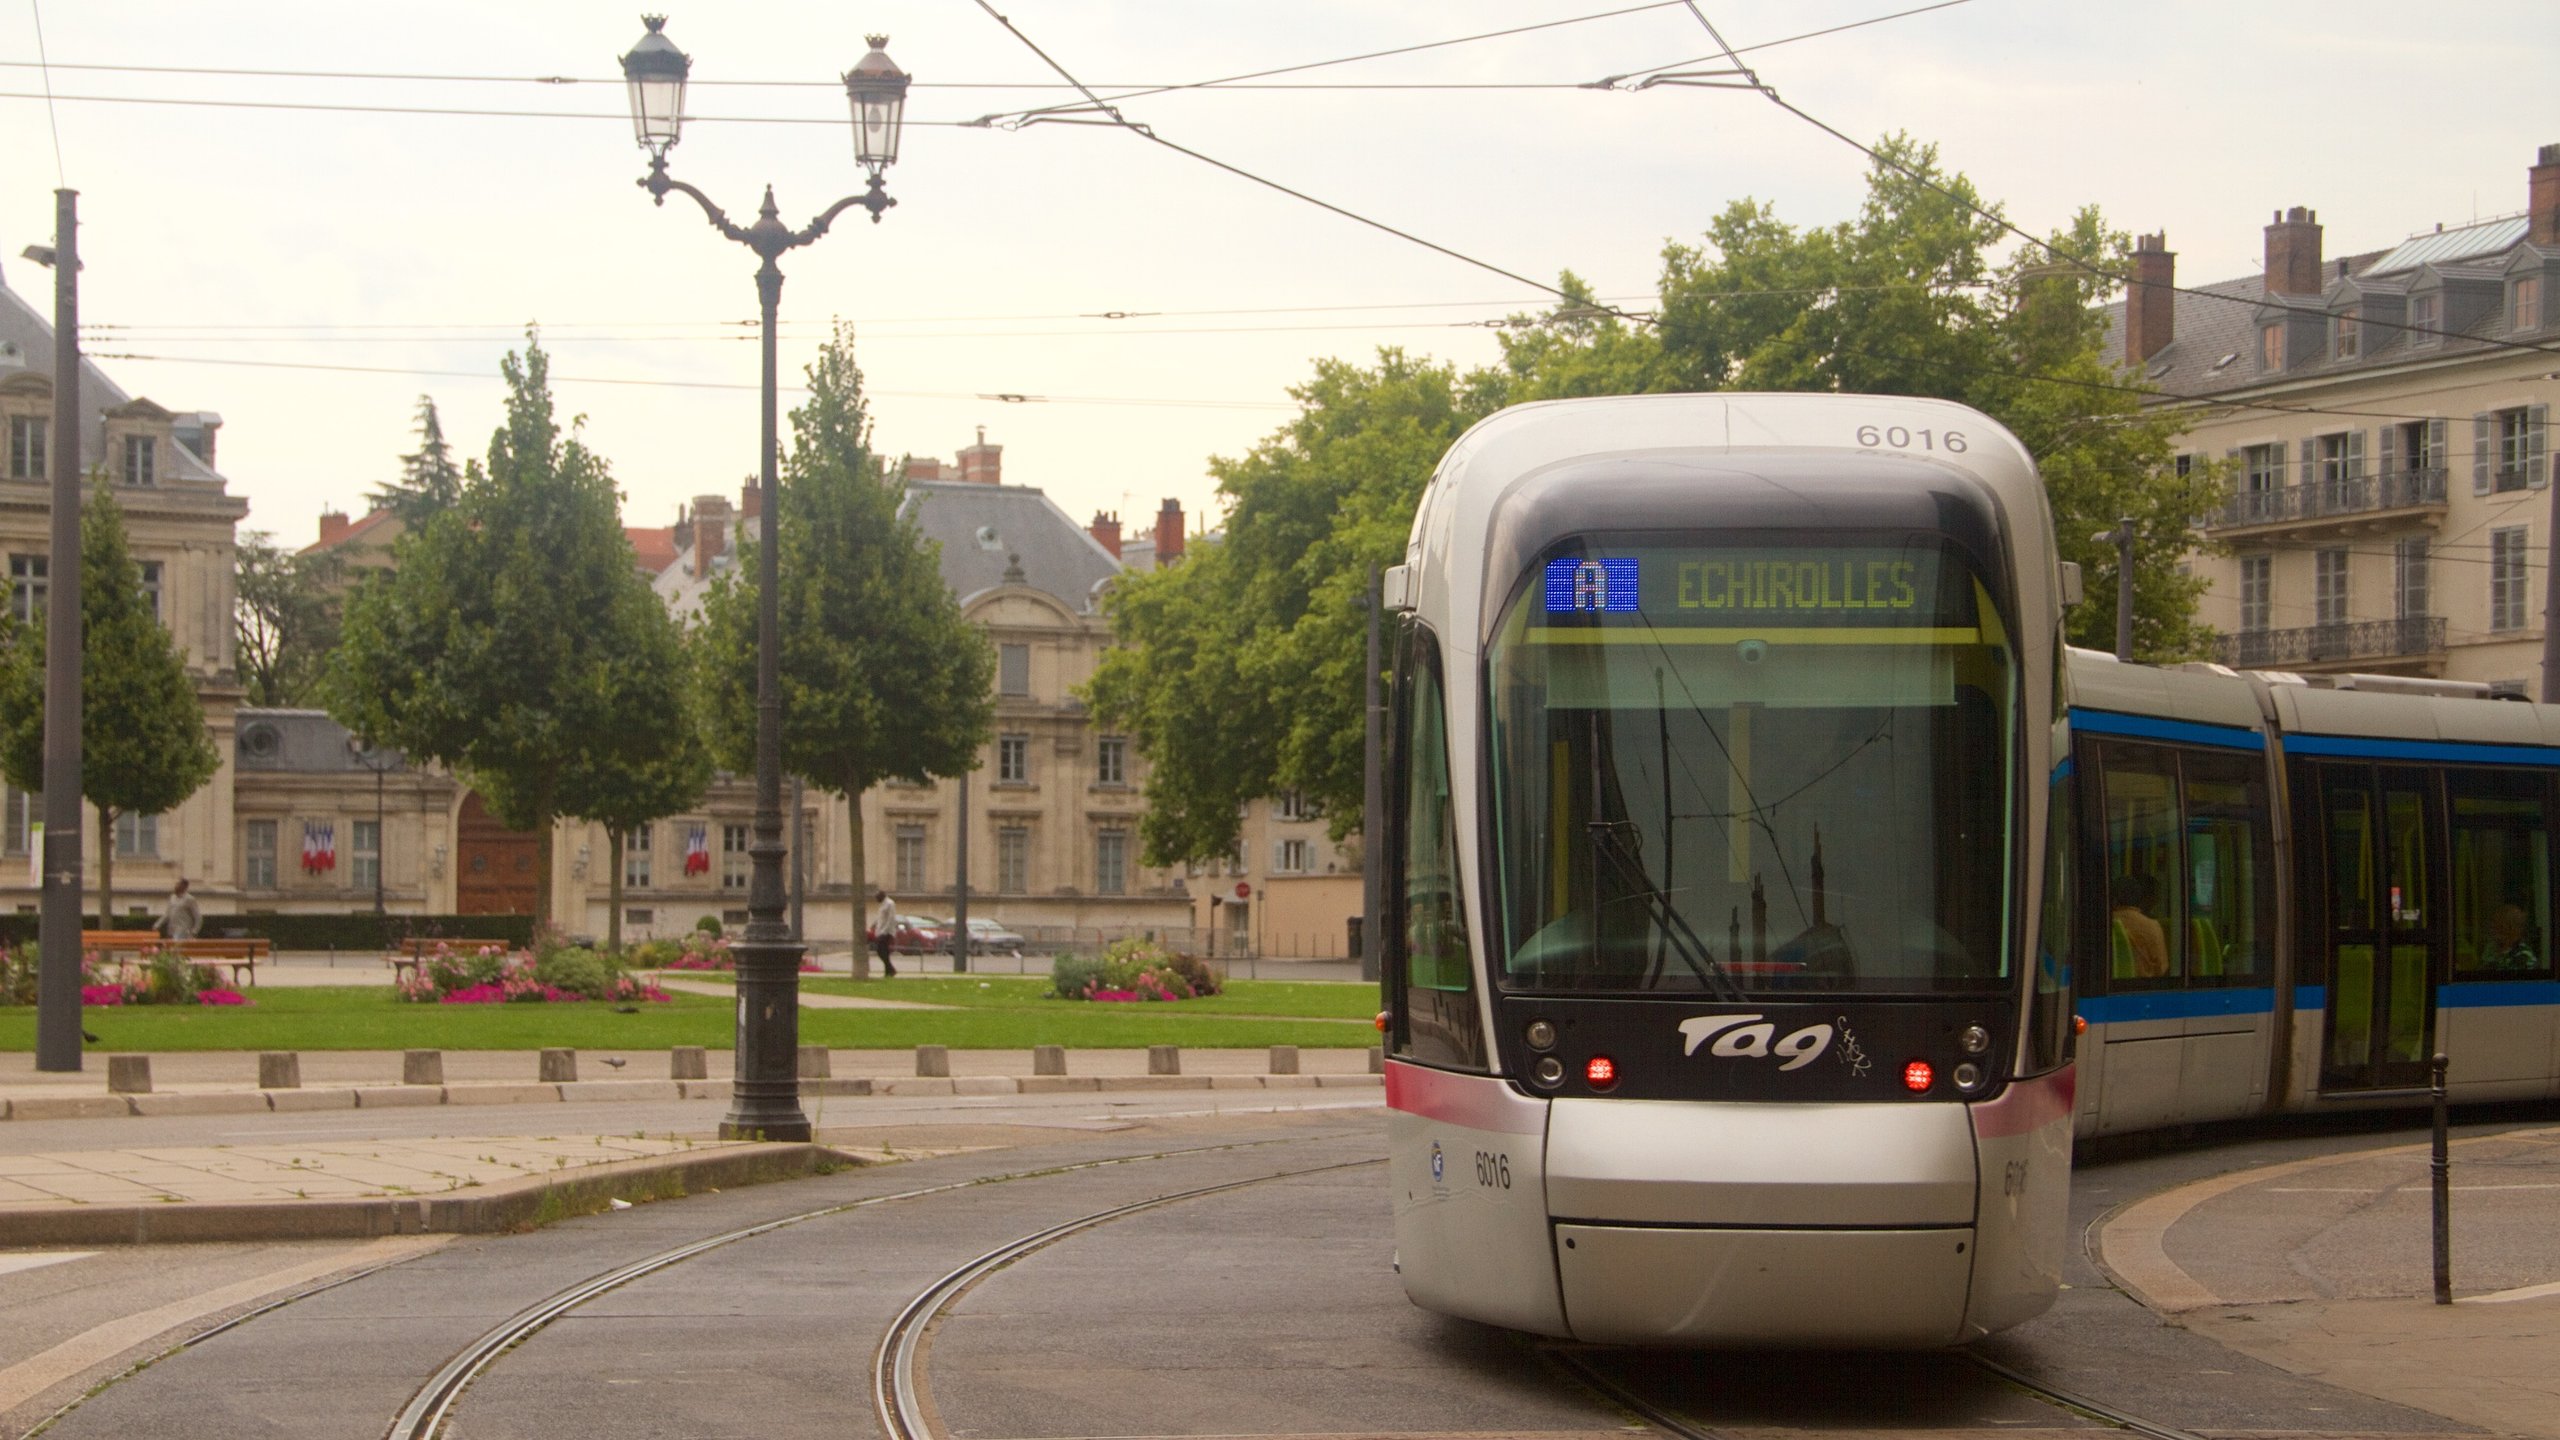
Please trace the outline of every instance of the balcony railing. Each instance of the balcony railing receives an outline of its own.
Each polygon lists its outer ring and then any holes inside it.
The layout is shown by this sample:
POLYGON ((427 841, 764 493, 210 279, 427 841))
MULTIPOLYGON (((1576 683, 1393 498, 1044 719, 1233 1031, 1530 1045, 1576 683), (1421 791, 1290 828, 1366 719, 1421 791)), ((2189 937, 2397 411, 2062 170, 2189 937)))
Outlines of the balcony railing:
POLYGON ((2441 466, 2388 474, 2326 480, 2269 490, 2244 490, 2232 495, 2211 523, 2217 528, 2294 523, 2347 517, 2417 506, 2444 504, 2446 500, 2447 471, 2441 466))
POLYGON ((2216 659, 2235 668, 2279 668, 2361 660, 2397 659, 2443 653, 2446 641, 2446 620, 2442 617, 2414 616, 2388 620, 2350 621, 2279 630, 2243 631, 2218 637, 2216 659))

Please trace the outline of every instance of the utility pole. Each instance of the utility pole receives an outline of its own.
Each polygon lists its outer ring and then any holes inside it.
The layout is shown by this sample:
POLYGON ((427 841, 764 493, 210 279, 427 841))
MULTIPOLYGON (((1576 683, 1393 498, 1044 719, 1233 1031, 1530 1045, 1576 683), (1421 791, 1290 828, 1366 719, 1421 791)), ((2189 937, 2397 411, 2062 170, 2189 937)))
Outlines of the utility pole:
POLYGON ((2547 530, 2546 575, 2546 594, 2543 618, 2542 668, 2539 699, 2545 704, 2560 703, 2560 577, 2560 548, 2560 486, 2550 486, 2551 508, 2547 530))
POLYGON ((2134 564, 2135 525, 2132 517, 2121 517, 2115 529, 2091 536, 2093 541, 2114 544, 2118 551, 2115 657, 2121 662, 2129 663, 2133 660, 2134 564))
POLYGON ((77 291, 78 272, 76 190, 57 189, 57 225, 53 258, 56 287, 56 350, 50 432, 51 522, 46 605, 47 672, 45 701, 43 873, 40 906, 39 981, 36 1069, 50 1073, 82 1070, 82 1034, 80 1026, 81 932, 83 926, 82 745, 83 630, 81 596, 81 458, 83 446, 77 291))
POLYGON ((1363 605, 1366 612, 1366 661, 1364 671, 1364 747, 1363 918, 1359 962, 1361 979, 1374 983, 1382 978, 1383 937, 1380 932, 1384 908, 1383 844, 1386 833, 1386 822, 1381 748, 1384 729, 1379 678, 1381 653, 1382 593, 1379 568, 1371 565, 1363 605))

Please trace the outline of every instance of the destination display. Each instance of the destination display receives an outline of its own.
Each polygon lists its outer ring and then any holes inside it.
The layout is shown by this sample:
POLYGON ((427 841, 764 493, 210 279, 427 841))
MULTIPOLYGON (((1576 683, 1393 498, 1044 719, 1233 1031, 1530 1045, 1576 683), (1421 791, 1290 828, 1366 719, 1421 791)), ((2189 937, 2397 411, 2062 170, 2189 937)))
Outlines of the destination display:
POLYGON ((1610 616, 1642 617, 1645 624, 1712 627, 1889 626, 1971 626, 1975 599, 1963 566, 1934 544, 1887 547, 1642 547, 1552 558, 1543 567, 1543 598, 1548 624, 1603 623, 1610 616))

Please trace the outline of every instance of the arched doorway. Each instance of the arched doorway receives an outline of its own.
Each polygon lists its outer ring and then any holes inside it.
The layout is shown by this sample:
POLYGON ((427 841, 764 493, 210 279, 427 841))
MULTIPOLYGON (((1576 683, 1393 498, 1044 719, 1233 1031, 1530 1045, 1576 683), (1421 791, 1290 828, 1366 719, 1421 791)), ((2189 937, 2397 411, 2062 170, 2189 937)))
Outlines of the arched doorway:
POLYGON ((457 821, 458 876, 457 911, 463 914, 534 914, 537 901, 537 867, 540 862, 540 839, 534 832, 509 829, 492 814, 476 792, 466 793, 457 821))

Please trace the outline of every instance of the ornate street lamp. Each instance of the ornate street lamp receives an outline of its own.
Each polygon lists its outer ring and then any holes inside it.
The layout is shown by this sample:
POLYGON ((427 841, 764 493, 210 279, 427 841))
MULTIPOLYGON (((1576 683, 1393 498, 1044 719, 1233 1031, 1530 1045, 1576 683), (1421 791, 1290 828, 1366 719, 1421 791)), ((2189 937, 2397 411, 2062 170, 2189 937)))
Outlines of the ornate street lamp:
POLYGON ((870 174, 866 193, 840 199, 797 232, 783 226, 769 185, 754 225, 739 227, 701 191, 666 174, 666 154, 680 136, 683 92, 691 61, 663 35, 665 16, 643 16, 648 30, 622 61, 630 93, 636 140, 650 155, 650 171, 638 182, 661 206, 670 190, 692 197, 719 233, 751 249, 762 260, 756 274, 762 316, 759 576, 755 816, 750 851, 749 921, 736 954, 739 1004, 732 1106, 720 1125, 723 1137, 807 1140, 812 1130, 797 1096, 797 971, 803 951, 786 925, 781 804, 781 720, 778 601, 778 394, 776 324, 782 277, 777 256, 818 239, 847 207, 864 206, 876 223, 895 202, 884 191, 882 173, 896 158, 908 77, 885 55, 886 36, 869 37, 870 51, 844 78, 852 111, 857 158, 870 174))
POLYGON ((345 743, 352 758, 373 774, 376 780, 376 828, 374 834, 374 912, 378 917, 387 914, 385 899, 385 874, 387 863, 387 839, 384 828, 385 814, 385 777, 390 770, 402 768, 406 762, 399 752, 385 750, 351 734, 345 743))

